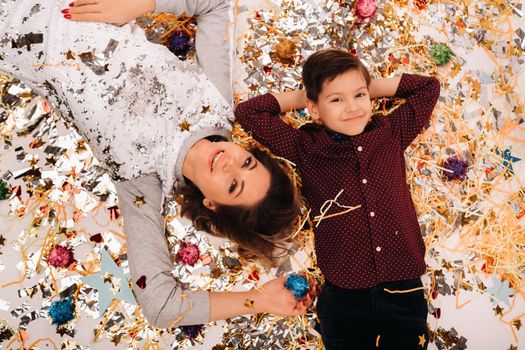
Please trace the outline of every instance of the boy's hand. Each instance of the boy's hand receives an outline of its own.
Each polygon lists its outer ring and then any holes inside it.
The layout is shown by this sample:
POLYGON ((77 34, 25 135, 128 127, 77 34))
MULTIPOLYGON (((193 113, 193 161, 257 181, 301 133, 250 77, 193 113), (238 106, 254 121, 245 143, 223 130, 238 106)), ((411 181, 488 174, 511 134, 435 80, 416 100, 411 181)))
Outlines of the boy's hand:
POLYGON ((71 3, 69 8, 62 10, 65 18, 73 21, 86 22, 100 22, 114 24, 120 26, 145 14, 155 10, 156 0, 78 0, 71 3))
POLYGON ((259 294, 258 298, 261 305, 261 312, 265 312, 275 314, 277 315, 290 316, 300 315, 306 311, 307 307, 304 302, 304 298, 301 300, 296 300, 292 292, 285 288, 286 276, 282 276, 266 283, 257 291, 254 292, 259 294))

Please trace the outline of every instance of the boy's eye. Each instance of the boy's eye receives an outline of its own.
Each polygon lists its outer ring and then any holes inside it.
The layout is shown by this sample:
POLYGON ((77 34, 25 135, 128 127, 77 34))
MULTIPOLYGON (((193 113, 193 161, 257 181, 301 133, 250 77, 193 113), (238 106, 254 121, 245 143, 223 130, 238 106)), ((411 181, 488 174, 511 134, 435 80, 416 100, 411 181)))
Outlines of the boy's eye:
POLYGON ((244 162, 242 166, 244 168, 248 167, 251 163, 252 161, 252 157, 248 157, 244 162))
POLYGON ((336 99, 333 99, 329 102, 338 102, 341 100, 338 98, 334 98, 336 99))
POLYGON ((366 95, 363 93, 359 93, 355 96, 358 97, 362 97, 366 95))
POLYGON ((233 193, 233 192, 237 186, 237 181, 235 180, 233 180, 229 188, 229 192, 230 194, 233 193))

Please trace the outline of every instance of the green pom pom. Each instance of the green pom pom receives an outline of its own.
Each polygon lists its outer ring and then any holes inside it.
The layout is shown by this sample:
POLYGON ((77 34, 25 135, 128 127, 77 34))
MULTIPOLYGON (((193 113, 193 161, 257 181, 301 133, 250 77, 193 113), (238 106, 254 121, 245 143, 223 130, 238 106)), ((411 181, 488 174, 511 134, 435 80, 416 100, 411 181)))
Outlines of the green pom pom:
POLYGON ((450 48, 446 45, 441 43, 439 43, 432 48, 429 53, 433 61, 438 65, 444 65, 448 63, 452 58, 454 54, 450 48))
POLYGON ((0 200, 3 200, 7 198, 10 194, 9 186, 8 183, 2 180, 0 180, 0 200))

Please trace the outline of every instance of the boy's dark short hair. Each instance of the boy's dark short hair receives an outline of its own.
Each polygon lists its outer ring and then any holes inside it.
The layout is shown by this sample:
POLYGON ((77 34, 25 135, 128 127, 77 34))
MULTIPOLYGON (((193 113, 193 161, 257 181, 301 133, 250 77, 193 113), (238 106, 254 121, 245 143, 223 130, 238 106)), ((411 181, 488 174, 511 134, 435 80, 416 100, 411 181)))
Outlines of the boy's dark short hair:
POLYGON ((370 75, 367 69, 358 58, 349 52, 333 48, 318 51, 311 55, 306 61, 303 66, 302 76, 308 99, 316 103, 321 92, 323 85, 326 81, 330 82, 339 75, 351 70, 359 70, 365 79, 367 86, 369 86, 371 79, 370 75))

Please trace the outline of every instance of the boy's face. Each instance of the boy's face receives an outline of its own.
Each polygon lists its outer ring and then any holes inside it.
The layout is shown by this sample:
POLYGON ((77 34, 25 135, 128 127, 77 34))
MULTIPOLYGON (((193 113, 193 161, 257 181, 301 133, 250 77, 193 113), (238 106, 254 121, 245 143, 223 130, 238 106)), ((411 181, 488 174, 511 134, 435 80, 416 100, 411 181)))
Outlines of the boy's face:
POLYGON ((319 94, 317 103, 307 99, 307 106, 311 116, 315 119, 320 119, 324 125, 333 131, 350 136, 361 134, 371 118, 372 112, 372 106, 366 82, 360 71, 356 69, 348 71, 337 76, 331 81, 326 81, 323 85, 321 93, 319 94))

